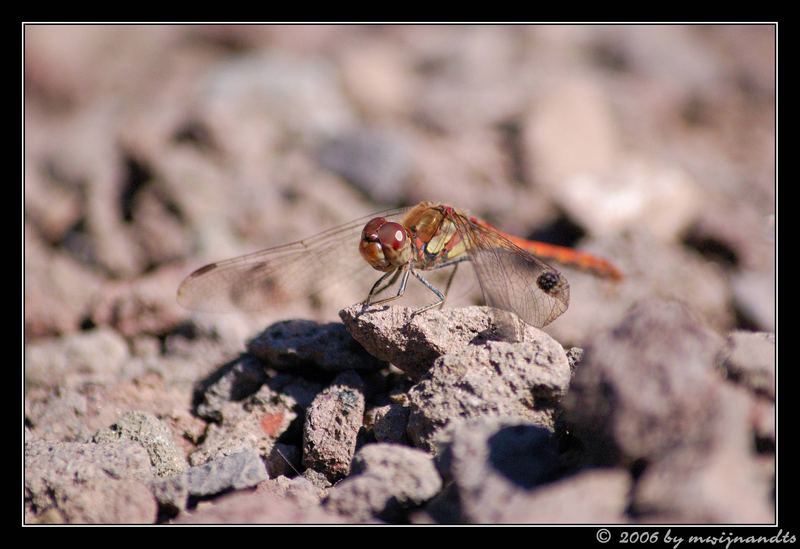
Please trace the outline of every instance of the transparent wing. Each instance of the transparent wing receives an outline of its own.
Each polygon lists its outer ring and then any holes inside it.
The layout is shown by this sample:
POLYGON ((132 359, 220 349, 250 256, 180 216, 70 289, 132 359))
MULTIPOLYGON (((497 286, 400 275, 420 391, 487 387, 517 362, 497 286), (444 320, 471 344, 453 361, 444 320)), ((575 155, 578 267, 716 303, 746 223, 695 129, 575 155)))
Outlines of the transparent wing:
POLYGON ((363 226, 372 218, 381 216, 390 219, 399 218, 409 208, 400 208, 374 213, 299 241, 263 250, 247 255, 206 265, 192 273, 183 281, 178 290, 177 299, 179 304, 189 309, 206 312, 261 311, 279 302, 313 295, 349 277, 357 276, 359 272, 372 269, 359 255, 358 246, 363 226))
POLYGON ((552 267, 516 245, 497 232, 477 224, 462 214, 455 214, 454 221, 466 243, 485 301, 490 306, 515 313, 523 320, 534 327, 542 327, 550 323, 567 309, 569 301, 569 285, 565 277, 552 267))

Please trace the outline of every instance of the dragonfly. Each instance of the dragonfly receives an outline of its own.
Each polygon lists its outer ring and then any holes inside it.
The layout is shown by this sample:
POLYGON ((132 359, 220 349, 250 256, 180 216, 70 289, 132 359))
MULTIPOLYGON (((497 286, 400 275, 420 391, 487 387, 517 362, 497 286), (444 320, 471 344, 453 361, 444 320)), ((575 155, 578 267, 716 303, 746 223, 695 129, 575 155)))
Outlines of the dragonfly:
POLYGON ((496 309, 512 312, 531 326, 542 327, 553 321, 567 309, 569 302, 569 285, 563 274, 544 261, 549 260, 589 272, 598 277, 618 281, 623 275, 614 265, 605 259, 569 248, 515 237, 468 213, 443 203, 422 202, 414 206, 378 212, 296 242, 266 249, 248 255, 209 264, 194 271, 180 284, 177 297, 179 304, 191 310, 211 312, 262 311, 281 301, 319 292, 329 282, 356 275, 359 270, 371 268, 383 273, 373 285, 363 302, 365 306, 388 303, 403 296, 411 275, 435 295, 435 301, 417 310, 415 314, 443 305, 459 264, 471 261, 486 304, 496 309), (423 273, 452 267, 444 291, 429 282, 423 273), (375 298, 400 281, 396 294, 382 299, 375 298))

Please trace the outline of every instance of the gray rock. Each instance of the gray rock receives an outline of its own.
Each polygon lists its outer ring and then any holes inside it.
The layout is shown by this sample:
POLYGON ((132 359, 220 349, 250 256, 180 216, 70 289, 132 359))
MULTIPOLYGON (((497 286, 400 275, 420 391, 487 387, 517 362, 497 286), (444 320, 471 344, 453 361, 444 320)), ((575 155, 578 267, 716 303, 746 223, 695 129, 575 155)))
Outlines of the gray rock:
POLYGON ((307 320, 289 320, 274 324, 248 343, 248 351, 277 369, 296 370, 300 368, 311 366, 330 371, 343 371, 347 370, 372 371, 384 368, 386 364, 367 353, 340 322, 323 324, 307 320))
POLYGON ((252 487, 268 478, 266 467, 257 451, 251 449, 223 456, 202 465, 193 467, 182 473, 153 482, 151 487, 161 506, 173 511, 185 509, 188 496, 207 497, 229 490, 234 490, 252 487))
POLYGON ((339 312, 340 317, 351 334, 369 353, 398 367, 414 380, 419 380, 431 367, 436 359, 447 354, 463 353, 466 348, 484 343, 488 340, 509 338, 514 341, 537 341, 541 332, 516 320, 510 313, 503 313, 487 307, 466 307, 454 309, 430 310, 422 314, 413 315, 415 309, 404 307, 383 307, 363 309, 361 305, 355 305, 339 312))
POLYGON ((407 431, 414 444, 429 450, 435 450, 436 445, 447 439, 446 427, 455 420, 491 416, 514 417, 552 430, 557 406, 567 390, 570 380, 569 364, 563 348, 543 332, 537 331, 536 340, 523 343, 489 342, 483 347, 472 347, 457 355, 446 355, 437 359, 427 376, 408 391, 410 412, 407 431))
POLYGON ((339 175, 377 201, 383 203, 396 203, 404 196, 406 182, 411 170, 411 157, 409 144, 398 135, 385 131, 365 129, 359 129, 340 134, 324 143, 319 150, 318 159, 321 166, 339 175))
POLYGON ((569 363, 571 373, 574 374, 575 370, 582 360, 584 355, 584 349, 577 347, 572 347, 566 351, 567 358, 569 363))
POLYGON ((419 450, 398 445, 377 443, 364 446, 354 457, 351 475, 331 489, 325 502, 325 508, 349 517, 356 521, 368 521, 376 517, 386 520, 398 520, 404 511, 422 504, 438 493, 442 486, 442 481, 430 456, 419 450))
MULTIPOLYGON (((460 422, 452 427, 452 440, 439 457, 439 468, 443 471, 445 479, 451 481, 453 493, 449 497, 449 521, 453 519, 455 501, 458 507, 457 521, 482 523, 499 521, 511 501, 541 484, 551 480, 558 474, 560 467, 556 450, 549 431, 541 427, 513 418, 494 417, 469 420, 460 422)), ((441 506, 433 515, 441 515, 441 506)))
POLYGON ((721 352, 718 361, 728 378, 743 385, 755 393, 775 401, 775 341, 774 334, 768 333, 759 333, 739 331, 729 334, 725 346, 721 352))
POLYGON ((746 270, 735 273, 732 277, 731 283, 734 303, 738 311, 749 321, 762 330, 769 331, 775 331, 775 278, 774 271, 764 272, 746 270))
POLYGON ((715 357, 722 343, 721 338, 679 302, 652 299, 635 306, 618 326, 596 336, 587 348, 585 358, 572 381, 569 394, 565 400, 566 420, 574 425, 575 435, 585 444, 590 461, 608 464, 631 463, 638 459, 653 458, 680 444, 703 439, 706 435, 705 425, 713 413, 715 396, 714 371, 715 357))
POLYGON ((307 467, 322 472, 332 481, 348 474, 352 458, 355 452, 357 434, 362 426, 365 406, 362 380, 354 371, 348 371, 341 374, 334 379, 331 385, 318 394, 307 411, 303 432, 303 464, 307 467))
POLYGON ((109 443, 124 440, 128 440, 139 443, 144 447, 148 454, 156 476, 161 477, 169 476, 182 472, 188 467, 183 453, 173 439, 170 429, 150 413, 139 411, 131 411, 122 416, 117 422, 107 429, 98 432, 94 437, 94 443, 109 443))
POLYGON ((26 516, 35 521, 77 523, 153 523, 156 518, 156 502, 146 484, 152 479, 152 470, 147 453, 141 445, 128 441, 110 444, 76 443, 52 443, 41 441, 34 441, 25 445, 25 500, 26 516))

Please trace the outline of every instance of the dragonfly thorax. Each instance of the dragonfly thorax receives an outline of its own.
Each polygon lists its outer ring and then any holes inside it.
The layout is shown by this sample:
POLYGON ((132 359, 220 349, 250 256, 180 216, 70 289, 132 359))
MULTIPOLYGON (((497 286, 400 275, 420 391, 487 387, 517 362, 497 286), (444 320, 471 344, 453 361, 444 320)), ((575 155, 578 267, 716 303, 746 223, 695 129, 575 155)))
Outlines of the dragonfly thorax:
POLYGON ((371 219, 364 227, 359 245, 359 253, 374 269, 386 272, 393 270, 409 262, 413 255, 413 251, 407 230, 401 224, 388 221, 382 217, 371 219))

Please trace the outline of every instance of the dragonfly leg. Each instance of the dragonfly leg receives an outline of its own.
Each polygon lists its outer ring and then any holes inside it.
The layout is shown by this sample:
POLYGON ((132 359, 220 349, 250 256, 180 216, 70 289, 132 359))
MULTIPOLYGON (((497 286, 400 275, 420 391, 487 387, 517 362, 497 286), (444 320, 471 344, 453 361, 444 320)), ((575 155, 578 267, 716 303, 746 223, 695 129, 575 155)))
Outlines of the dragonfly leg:
MULTIPOLYGON (((398 270, 398 274, 402 269, 403 272, 398 293, 394 296, 386 298, 370 303, 365 303, 365 305, 378 305, 393 301, 403 296, 405 292, 406 287, 409 275, 412 271, 409 265, 404 267, 398 270)), ((388 275, 384 275, 378 282, 384 279, 388 275)))
MULTIPOLYGON (((436 266, 428 270, 436 270, 453 266, 453 269, 450 274, 448 279, 444 293, 444 299, 446 300, 447 296, 459 264, 465 261, 469 261, 469 257, 463 256, 458 258, 451 260, 436 266)), ((444 305, 444 300, 437 305, 442 309, 444 305)))
POLYGON ((441 291, 436 288, 430 283, 421 275, 417 271, 412 271, 415 277, 421 282, 438 297, 438 301, 433 303, 414 311, 414 315, 422 313, 430 309, 443 304, 445 300, 445 295, 441 291))
POLYGON ((401 273, 402 269, 396 269, 396 270, 388 272, 381 276, 375 283, 371 289, 364 303, 365 306, 369 306, 373 297, 379 294, 394 284, 401 273), (384 286, 379 289, 377 289, 380 284, 390 276, 392 277, 384 286))

